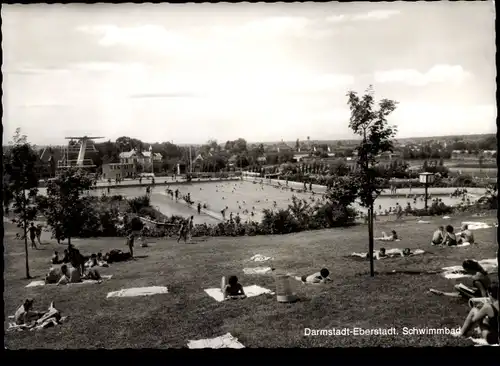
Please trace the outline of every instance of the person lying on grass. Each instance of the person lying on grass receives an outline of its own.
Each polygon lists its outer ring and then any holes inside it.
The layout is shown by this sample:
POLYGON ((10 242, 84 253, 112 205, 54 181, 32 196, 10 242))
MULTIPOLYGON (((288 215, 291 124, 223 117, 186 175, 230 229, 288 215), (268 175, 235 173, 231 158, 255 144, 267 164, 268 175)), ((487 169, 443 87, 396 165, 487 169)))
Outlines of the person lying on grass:
POLYGON ((228 283, 224 290, 224 299, 242 299, 246 298, 246 294, 244 292, 243 287, 238 281, 238 280, 237 276, 230 276, 228 280, 228 283))
POLYGON ((431 242, 432 245, 440 245, 443 243, 445 236, 444 226, 439 226, 437 230, 433 233, 433 236, 431 242))
POLYGON ((382 237, 380 238, 378 238, 378 240, 385 241, 395 241, 399 239, 397 234, 395 230, 392 230, 391 233, 392 234, 388 236, 385 232, 382 232, 382 237))
POLYGON ((456 246, 457 244, 457 240, 456 235, 455 235, 453 226, 449 225, 447 225, 445 230, 445 234, 443 240, 441 244, 447 246, 456 246))
POLYGON ((32 308, 33 308, 34 300, 32 299, 26 299, 23 304, 19 307, 14 316, 14 318, 16 325, 29 324, 33 321, 37 320, 44 314, 41 312, 33 311, 32 308))
POLYGON ((105 253, 104 257, 103 255, 103 260, 108 263, 118 262, 125 261, 132 259, 131 253, 122 252, 122 251, 118 249, 114 249, 109 252, 105 253))
POLYGON ((454 336, 461 337, 467 337, 470 331, 478 326, 481 332, 481 336, 486 340, 488 344, 498 344, 498 316, 499 312, 498 289, 498 284, 492 284, 488 287, 487 291, 489 302, 484 305, 479 309, 474 307, 470 311, 460 331, 454 336))
POLYGON ((463 268, 466 273, 472 276, 472 287, 467 286, 460 283, 460 284, 454 286, 455 292, 443 292, 438 290, 430 289, 431 292, 435 294, 453 297, 463 297, 467 299, 482 297, 487 297, 487 289, 491 284, 491 282, 487 272, 477 261, 471 260, 465 260, 462 265, 463 268))
POLYGON ((328 277, 330 273, 328 269, 324 268, 320 270, 321 271, 308 276, 306 275, 296 278, 304 283, 311 284, 323 284, 332 280, 328 277))
POLYGON ((457 234, 458 236, 458 244, 466 243, 467 242, 471 244, 474 244, 475 241, 473 233, 468 229, 468 225, 467 224, 463 224, 461 228, 461 232, 457 234))

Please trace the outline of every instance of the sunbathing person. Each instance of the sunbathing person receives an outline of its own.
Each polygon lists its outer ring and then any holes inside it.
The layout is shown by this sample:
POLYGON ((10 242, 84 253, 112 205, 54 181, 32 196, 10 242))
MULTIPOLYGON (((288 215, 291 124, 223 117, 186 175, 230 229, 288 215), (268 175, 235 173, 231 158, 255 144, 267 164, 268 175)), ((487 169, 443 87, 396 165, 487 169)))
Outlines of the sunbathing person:
POLYGON ((468 274, 472 275, 472 288, 469 288, 463 285, 456 285, 455 288, 462 296, 466 298, 481 297, 487 297, 487 289, 491 284, 491 282, 487 272, 477 261, 471 260, 465 260, 462 265, 462 266, 467 273, 468 274))
POLYGON ((433 233, 433 236, 431 242, 432 245, 440 245, 443 243, 445 236, 444 226, 439 226, 437 230, 433 233))
POLYGON ((456 246, 457 244, 457 239, 455 233, 454 235, 454 230, 453 226, 449 225, 446 226, 445 235, 443 239, 442 244, 442 245, 451 246, 456 246))
POLYGON ((23 304, 19 307, 14 316, 14 318, 16 325, 29 324, 34 321, 40 318, 44 313, 37 312, 32 310, 34 301, 33 299, 26 299, 23 304))
POLYGON ((458 242, 459 244, 469 242, 467 243, 474 244, 474 236, 472 232, 468 229, 468 225, 467 224, 463 224, 461 228, 462 231, 458 234, 458 242))
POLYGON ((48 284, 57 284, 61 278, 61 274, 60 270, 54 267, 51 267, 49 271, 45 278, 45 283, 48 284))
POLYGON ((224 299, 241 299, 246 298, 246 294, 244 293, 243 286, 238 282, 238 278, 235 276, 230 276, 228 280, 228 285, 225 287, 224 292, 224 299))
POLYGON ((388 236, 385 232, 382 232, 382 237, 377 240, 386 241, 394 241, 398 240, 398 236, 395 230, 392 230, 391 233, 392 234, 388 236))
POLYGON ((81 282, 81 277, 80 270, 76 268, 72 267, 69 270, 66 265, 62 265, 61 270, 62 276, 58 282, 57 285, 63 285, 71 283, 77 283, 81 282))
POLYGON ((125 253, 118 249, 114 249, 109 252, 110 253, 105 253, 104 257, 102 258, 108 263, 119 262, 128 260, 132 258, 130 253, 125 253))
POLYGON ((85 267, 91 268, 99 265, 97 259, 97 255, 94 253, 93 253, 88 261, 85 263, 85 267))
POLYGON ((486 340, 488 344, 498 344, 498 316, 499 312, 498 289, 498 284, 493 284, 488 287, 487 291, 489 302, 481 307, 480 309, 474 307, 470 311, 459 333, 454 336, 460 337, 466 337, 471 330, 479 326, 481 332, 481 336, 486 340))
POLYGON ((314 284, 322 284, 332 280, 328 277, 330 273, 328 269, 324 268, 318 272, 308 276, 306 275, 305 275, 299 278, 303 283, 314 284))
POLYGON ((471 260, 465 260, 462 265, 463 269, 467 274, 472 275, 472 287, 467 286, 461 283, 454 286, 455 292, 445 292, 437 290, 431 289, 429 290, 435 294, 453 297, 463 297, 467 299, 475 298, 480 297, 487 297, 487 289, 491 284, 491 282, 487 272, 477 261, 471 260))
POLYGON ((62 263, 62 259, 61 261, 58 256, 58 252, 56 251, 55 250, 53 257, 52 255, 51 263, 54 264, 60 264, 62 263))
POLYGON ((69 257, 69 253, 67 249, 65 249, 63 253, 64 253, 63 260, 62 258, 61 263, 69 263, 70 261, 69 257))
POLYGON ((102 279, 100 274, 96 268, 89 268, 87 272, 84 276, 85 279, 99 281, 102 279))

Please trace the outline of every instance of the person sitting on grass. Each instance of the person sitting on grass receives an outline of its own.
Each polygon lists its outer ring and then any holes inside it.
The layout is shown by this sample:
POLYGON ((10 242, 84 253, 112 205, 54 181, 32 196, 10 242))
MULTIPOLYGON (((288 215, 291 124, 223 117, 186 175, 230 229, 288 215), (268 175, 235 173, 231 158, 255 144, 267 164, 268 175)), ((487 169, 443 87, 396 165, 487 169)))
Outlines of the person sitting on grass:
POLYGON ((298 279, 304 283, 311 284, 323 284, 332 280, 328 277, 330 273, 328 269, 324 268, 320 270, 321 271, 308 276, 306 274, 298 279))
POLYGON ((491 282, 487 272, 477 261, 471 260, 465 260, 462 265, 462 266, 466 273, 472 276, 472 287, 466 286, 461 283, 454 286, 455 292, 445 292, 433 289, 430 289, 431 292, 435 294, 453 297, 462 297, 468 299, 482 297, 487 297, 487 289, 491 284, 491 282))
POLYGON ((72 267, 73 268, 68 269, 67 265, 63 265, 62 264, 61 269, 62 276, 58 282, 57 285, 63 285, 71 283, 77 283, 81 282, 81 277, 80 270, 76 268, 72 267))
POLYGON ((86 274, 83 276, 85 279, 99 281, 102 279, 100 274, 96 268, 89 268, 86 274))
POLYGON ((97 253, 97 260, 98 266, 103 267, 109 267, 108 263, 105 262, 107 261, 104 261, 103 257, 101 252, 97 253))
POLYGON ((472 275, 472 288, 469 288, 460 284, 455 286, 455 289, 464 297, 469 299, 475 297, 487 297, 487 289, 491 284, 491 282, 487 272, 477 261, 471 260, 465 260, 462 265, 467 274, 472 275))
POLYGON ((445 236, 444 226, 439 226, 437 230, 433 233, 433 236, 431 242, 432 245, 440 245, 443 243, 445 236))
POLYGON ((246 298, 246 294, 244 292, 243 287, 238 281, 238 280, 237 276, 230 276, 228 280, 228 285, 225 287, 224 292, 224 299, 241 299, 246 298))
POLYGON ((60 270, 54 267, 51 267, 48 274, 46 275, 45 279, 45 283, 48 284, 57 284, 58 282, 61 278, 61 274, 60 270))
POLYGON ((14 318, 16 325, 30 324, 31 322, 39 319, 44 313, 37 312, 32 310, 34 302, 34 299, 26 299, 23 304, 19 307, 14 316, 14 318))
POLYGON ((395 230, 392 230, 391 233, 392 234, 388 236, 385 232, 382 232, 382 237, 377 240, 386 241, 394 241, 398 240, 398 236, 395 230))
POLYGON ((457 244, 457 240, 456 235, 455 235, 453 226, 449 225, 446 226, 445 234, 443 240, 441 244, 447 246, 456 246, 457 244))
POLYGON ((97 256, 94 252, 92 255, 91 253, 90 259, 85 263, 85 267, 91 268, 99 265, 97 260, 97 256))
POLYGON ((482 338, 486 340, 488 344, 498 344, 498 317, 499 311, 498 288, 498 284, 492 284, 488 287, 487 292, 489 302, 485 304, 479 309, 475 307, 471 309, 459 333, 455 334, 456 337, 467 337, 470 331, 479 326, 482 338))
POLYGON ((468 229, 468 225, 467 224, 463 224, 461 228, 462 231, 459 233, 458 242, 459 244, 466 243, 474 244, 475 238, 474 240, 474 236, 471 230, 468 229))
POLYGON ((62 263, 62 259, 61 261, 58 256, 58 252, 56 251, 55 250, 53 257, 52 255, 51 263, 54 264, 58 264, 62 263))

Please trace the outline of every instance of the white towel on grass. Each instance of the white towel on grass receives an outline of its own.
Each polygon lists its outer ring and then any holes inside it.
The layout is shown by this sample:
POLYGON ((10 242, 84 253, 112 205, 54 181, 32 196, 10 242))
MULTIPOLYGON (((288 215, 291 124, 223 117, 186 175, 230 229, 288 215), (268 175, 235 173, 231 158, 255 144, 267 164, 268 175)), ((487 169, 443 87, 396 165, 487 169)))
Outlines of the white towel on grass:
POLYGON ((430 221, 419 220, 418 222, 417 220, 417 223, 422 224, 430 224, 430 221))
POLYGON ((193 349, 214 348, 212 349, 229 348, 238 349, 245 348, 243 344, 242 344, 234 337, 229 333, 225 334, 225 335, 214 338, 209 339, 193 340, 188 341, 188 348, 193 349))
POLYGON ((110 292, 107 294, 107 298, 116 297, 128 297, 145 296, 149 296, 159 294, 164 294, 168 293, 167 287, 161 286, 149 286, 151 287, 146 287, 134 288, 124 289, 117 291, 110 292))
POLYGON ((450 216, 444 216, 443 219, 450 219, 450 216))
POLYGON ((259 254, 257 254, 250 258, 251 261, 260 262, 268 261, 269 260, 273 258, 269 257, 259 254))
POLYGON ((468 229, 471 230, 477 230, 491 228, 491 226, 486 223, 482 222, 462 222, 462 225, 468 225, 468 229))
MULTIPOLYGON (((251 286, 243 287, 244 292, 247 297, 253 297, 258 296, 264 294, 270 294, 274 293, 271 290, 261 287, 257 285, 253 285, 251 286)), ((212 288, 208 289, 203 290, 211 297, 217 301, 220 302, 224 301, 224 296, 221 289, 219 288, 212 288)))
POLYGON ((253 268, 244 268, 243 270, 244 274, 250 275, 254 275, 265 274, 272 272, 272 268, 270 267, 257 267, 253 268))
MULTIPOLYGON (((82 280, 82 282, 73 283, 69 283, 65 285, 75 285, 90 284, 94 284, 99 283, 105 280, 108 280, 112 278, 112 275, 102 275, 100 280, 92 280, 88 279, 82 280)), ((31 287, 50 286, 54 286, 57 284, 46 284, 44 280, 38 280, 30 282, 28 285, 24 286, 27 288, 31 287)))
POLYGON ((469 339, 475 343, 475 346, 499 346, 499 344, 491 344, 487 343, 487 341, 483 338, 476 338, 470 337, 467 339, 469 339))

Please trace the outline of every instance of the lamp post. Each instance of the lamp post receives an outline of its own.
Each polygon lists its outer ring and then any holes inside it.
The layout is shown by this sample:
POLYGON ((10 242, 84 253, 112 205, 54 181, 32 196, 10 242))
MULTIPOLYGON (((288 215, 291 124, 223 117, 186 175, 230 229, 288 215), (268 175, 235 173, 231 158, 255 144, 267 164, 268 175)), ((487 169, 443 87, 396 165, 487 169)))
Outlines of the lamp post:
POLYGON ((420 178, 420 182, 424 184, 425 190, 425 209, 427 212, 428 206, 427 202, 428 200, 428 185, 433 183, 435 177, 433 173, 423 172, 425 173, 420 173, 419 178, 420 178))

